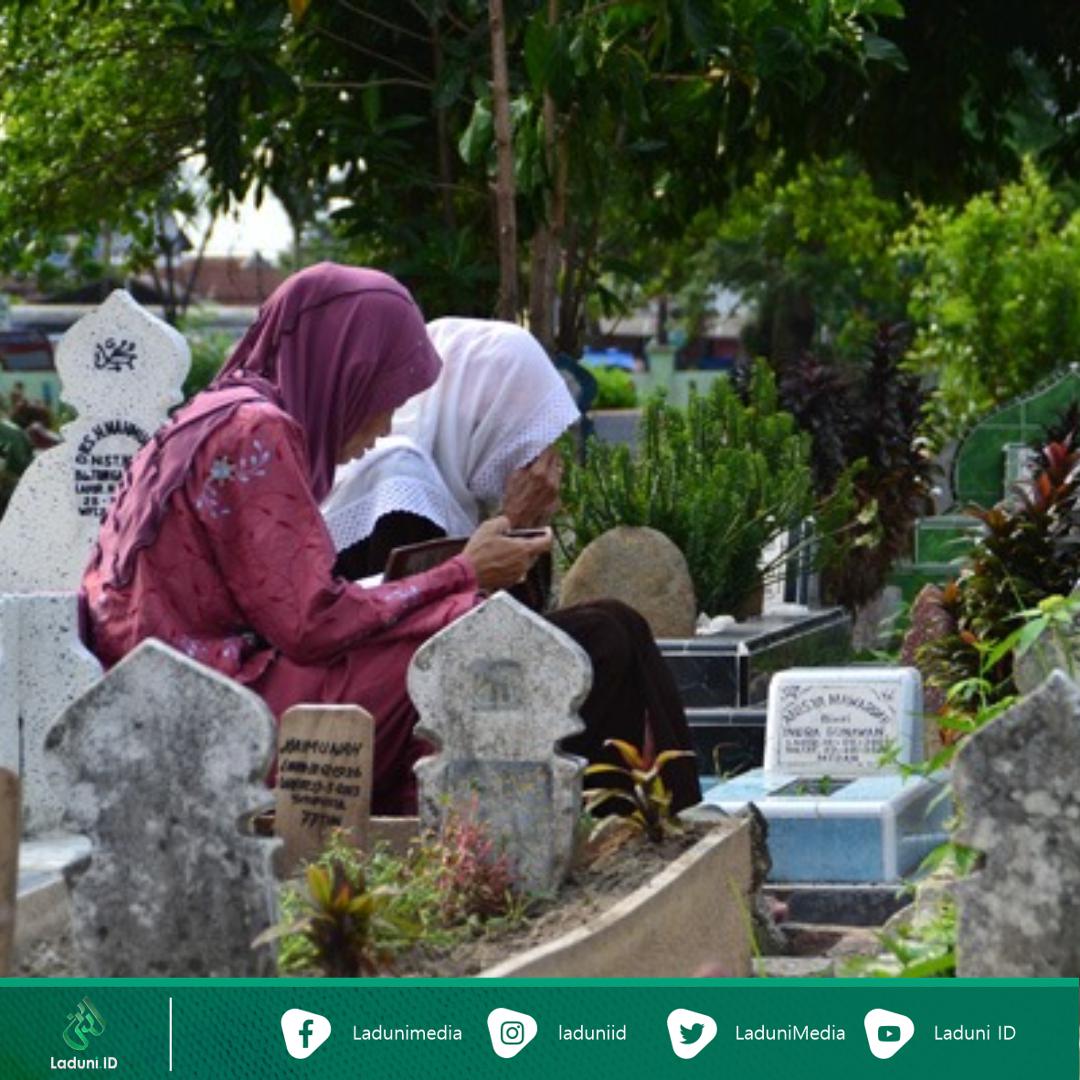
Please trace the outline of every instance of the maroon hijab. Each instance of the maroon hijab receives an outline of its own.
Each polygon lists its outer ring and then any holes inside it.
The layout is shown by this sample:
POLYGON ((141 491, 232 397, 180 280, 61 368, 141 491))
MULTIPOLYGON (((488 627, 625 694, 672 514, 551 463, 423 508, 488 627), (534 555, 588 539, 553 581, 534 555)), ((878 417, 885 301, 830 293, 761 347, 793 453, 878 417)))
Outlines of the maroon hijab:
MULTIPOLYGON (((313 497, 320 502, 331 489, 338 453, 362 425, 380 413, 397 407, 435 382, 442 363, 427 336, 423 316, 406 288, 379 271, 321 263, 294 274, 271 295, 211 386, 178 411, 136 458, 129 477, 108 510, 116 541, 111 552, 113 581, 121 586, 130 580, 136 552, 154 542, 170 496, 182 485, 198 447, 244 403, 266 401, 278 406, 301 427, 306 447, 308 471, 313 497)), ((103 553, 97 548, 90 564, 97 565, 103 553)))

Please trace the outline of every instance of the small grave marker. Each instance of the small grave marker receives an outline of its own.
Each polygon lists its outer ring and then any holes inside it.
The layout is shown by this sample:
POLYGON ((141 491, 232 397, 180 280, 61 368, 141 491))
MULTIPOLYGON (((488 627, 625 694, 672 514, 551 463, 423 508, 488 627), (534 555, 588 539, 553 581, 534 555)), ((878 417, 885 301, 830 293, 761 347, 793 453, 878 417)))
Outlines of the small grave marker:
POLYGON ((289 709, 282 718, 278 738, 278 781, 274 830, 283 841, 282 874, 289 874, 298 862, 317 855, 324 847, 327 835, 332 828, 349 829, 357 846, 366 849, 369 843, 374 731, 374 720, 366 711, 355 706, 298 706, 289 709))
POLYGON ((921 679, 915 668, 822 668, 818 669, 792 669, 775 675, 770 686, 764 766, 766 772, 808 777, 853 777, 881 773, 881 755, 891 746, 898 746, 900 762, 920 761, 923 747, 917 744, 916 733, 921 731, 921 679))
POLYGON ((78 418, 63 427, 64 443, 41 454, 25 471, 0 523, 0 593, 76 590, 101 519, 131 460, 167 418, 168 409, 181 401, 181 385, 190 364, 190 352, 183 335, 139 306, 126 291, 116 289, 98 309, 82 318, 62 337, 55 360, 61 380, 61 398, 77 410, 78 418))
POLYGON ((577 711, 591 684, 591 663, 580 645, 505 593, 499 593, 430 639, 418 651, 409 670, 408 689, 422 719, 417 731, 439 743, 438 753, 417 763, 421 824, 436 828, 451 809, 463 815, 474 811, 511 855, 526 888, 536 891, 554 890, 570 865, 575 827, 581 808, 582 761, 556 752, 556 742, 583 730, 577 711))
POLYGON ((0 768, 0 977, 6 977, 10 970, 15 927, 19 845, 20 841, 20 785, 18 777, 9 770, 0 768))
POLYGON ((273 857, 279 843, 243 834, 240 823, 266 803, 265 777, 274 744, 274 720, 263 700, 242 686, 153 639, 144 642, 69 706, 49 733, 46 746, 54 783, 66 790, 66 824, 91 839, 91 857, 65 871, 71 893, 73 940, 89 977, 165 977, 254 976, 272 973, 273 959, 265 949, 253 950, 250 943, 275 920, 273 857))

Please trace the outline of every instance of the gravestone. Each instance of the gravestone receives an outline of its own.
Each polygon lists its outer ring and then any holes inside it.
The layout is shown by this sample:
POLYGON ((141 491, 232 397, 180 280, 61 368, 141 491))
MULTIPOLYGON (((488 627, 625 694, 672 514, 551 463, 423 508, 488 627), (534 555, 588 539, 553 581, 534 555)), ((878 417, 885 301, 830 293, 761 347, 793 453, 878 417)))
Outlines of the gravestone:
POLYGON ((912 668, 853 667, 797 669, 775 674, 769 688, 764 766, 715 785, 704 800, 728 812, 739 812, 753 802, 768 821, 773 882, 893 882, 909 872, 944 838, 949 805, 941 796, 942 780, 902 775, 897 764, 884 758, 888 750, 896 762, 917 763, 923 759, 921 678, 912 668))
POLYGON ((916 670, 908 668, 854 668, 840 669, 796 669, 776 674, 771 685, 764 763, 765 772, 806 777, 850 777, 880 774, 882 754, 891 746, 899 748, 898 760, 906 763, 921 760, 921 680, 916 670))
POLYGON ((264 781, 274 746, 274 720, 263 701, 247 689, 153 639, 144 642, 66 709, 48 736, 47 754, 54 782, 67 791, 65 822, 75 831, 90 837, 91 855, 82 863, 64 870, 71 894, 74 941, 86 974, 92 977, 163 977, 252 976, 272 973, 273 960, 264 950, 252 950, 251 942, 275 920, 273 854, 279 844, 241 833, 240 822, 268 801, 264 781))
POLYGON ((953 791, 961 810, 961 826, 954 839, 984 853, 982 868, 958 883, 957 974, 966 977, 1076 977, 1080 971, 1080 687, 1061 672, 1054 672, 1036 691, 966 739, 954 759, 953 791))
POLYGON ((25 837, 37 837, 58 830, 62 825, 64 790, 53 785, 45 765, 45 742, 49 729, 59 713, 102 675, 100 662, 82 645, 77 633, 77 596, 73 593, 42 593, 33 595, 0 595, 0 765, 21 775, 23 804, 22 824, 25 837))
POLYGON ((437 743, 438 752, 416 763, 421 824, 439 828, 449 811, 467 815, 475 803, 477 817, 488 824, 493 840, 506 845, 526 889, 543 892, 555 890, 570 865, 576 824, 580 814, 583 761, 555 751, 558 741, 584 730, 577 712, 591 685, 591 662, 578 643, 502 591, 430 639, 417 652, 408 672, 408 689, 421 717, 417 732, 437 743))
POLYGON ((278 735, 278 779, 274 829, 284 845, 280 866, 283 875, 289 874, 299 861, 315 857, 324 848, 329 831, 336 828, 348 829, 356 846, 366 850, 369 842, 374 733, 374 721, 370 714, 355 706, 330 705, 318 706, 295 706, 283 714, 278 735))
POLYGON ((8 769, 0 768, 0 979, 9 975, 15 927, 19 845, 20 841, 20 786, 18 776, 8 769))
POLYGON ((619 526, 604 533, 587 545, 564 576, 560 588, 560 607, 606 599, 620 600, 636 610, 647 620, 655 637, 664 638, 694 637, 697 617, 695 593, 686 560, 679 548, 665 535, 651 528, 619 526))
POLYGON ((64 443, 41 454, 25 471, 0 522, 0 593, 77 590, 101 519, 132 458, 166 420, 168 409, 182 401, 181 386, 190 364, 190 350, 181 334, 140 307, 125 290, 117 290, 95 311, 83 317, 62 338, 55 358, 62 385, 61 397, 77 411, 78 417, 63 428, 64 443))

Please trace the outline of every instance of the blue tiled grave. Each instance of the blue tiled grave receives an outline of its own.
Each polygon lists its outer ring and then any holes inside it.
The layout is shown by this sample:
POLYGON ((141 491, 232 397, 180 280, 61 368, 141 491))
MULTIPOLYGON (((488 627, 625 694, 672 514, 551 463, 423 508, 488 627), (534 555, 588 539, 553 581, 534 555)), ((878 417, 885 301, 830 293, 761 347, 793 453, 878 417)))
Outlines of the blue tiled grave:
POLYGON ((952 810, 942 791, 943 778, 903 777, 897 765, 882 765, 885 749, 895 747, 898 762, 915 763, 922 760, 922 693, 920 675, 912 668, 852 667, 789 670, 775 675, 769 689, 764 766, 715 785, 706 793, 705 802, 735 813, 752 801, 769 821, 770 882, 820 882, 843 883, 895 882, 914 871, 925 856, 946 838, 945 823, 952 810))

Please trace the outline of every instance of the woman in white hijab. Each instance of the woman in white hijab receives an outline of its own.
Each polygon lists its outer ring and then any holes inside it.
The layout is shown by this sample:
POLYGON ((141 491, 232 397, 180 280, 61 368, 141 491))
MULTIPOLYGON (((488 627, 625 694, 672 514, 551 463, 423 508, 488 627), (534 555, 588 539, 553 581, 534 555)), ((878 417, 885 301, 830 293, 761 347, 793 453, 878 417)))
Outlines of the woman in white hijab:
POLYGON ((338 573, 356 579, 381 571, 390 548, 442 535, 467 536, 497 508, 518 528, 547 524, 556 509, 562 464, 553 444, 580 416, 566 384, 537 340, 520 326, 503 322, 463 318, 443 318, 428 324, 429 337, 445 363, 437 383, 395 413, 391 437, 380 440, 370 453, 338 470, 333 491, 322 507, 327 525, 339 554, 338 573))
MULTIPOLYGON (((444 363, 437 382, 394 414, 393 433, 365 456, 338 470, 333 490, 322 510, 339 555, 337 573, 354 579, 380 572, 391 548, 443 536, 468 536, 484 518, 497 510, 515 527, 546 525, 557 510, 561 463, 553 444, 580 416, 564 381, 539 343, 525 329, 505 322, 446 317, 428 324, 428 334, 444 363)), ((642 616, 617 601, 603 601, 552 612, 547 617, 581 644, 591 656, 594 672, 593 688, 580 710, 587 732, 564 742, 564 749, 597 760, 619 761, 603 743, 614 737, 648 750, 689 749, 692 741, 678 691, 642 616)), ((663 771, 676 811, 701 799, 696 770, 691 758, 669 760, 663 771)))

